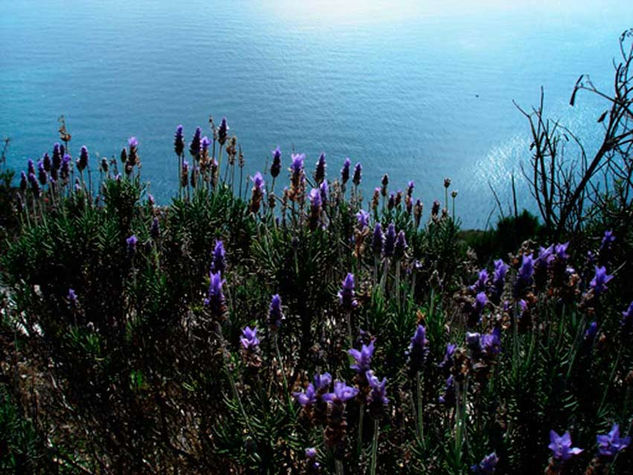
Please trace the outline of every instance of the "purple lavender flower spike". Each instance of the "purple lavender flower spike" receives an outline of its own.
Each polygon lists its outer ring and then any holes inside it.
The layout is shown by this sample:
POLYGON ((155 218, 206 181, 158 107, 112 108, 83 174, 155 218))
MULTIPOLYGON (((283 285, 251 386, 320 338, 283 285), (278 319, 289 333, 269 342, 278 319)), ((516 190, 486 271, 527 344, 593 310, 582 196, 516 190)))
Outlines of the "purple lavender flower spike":
POLYGON ((216 272, 224 273, 226 269, 226 252, 223 245, 223 241, 219 240, 216 240, 213 252, 212 253, 211 272, 218 273, 216 272))
POLYGON ((490 356, 496 355, 500 352, 501 346, 500 329, 496 327, 491 333, 481 335, 480 340, 480 345, 482 350, 485 355, 490 356))
POLYGON ((314 188, 309 192, 308 196, 313 212, 316 211, 320 210, 320 209, 322 205, 322 201, 320 189, 314 188))
POLYGON ((482 459, 480 463, 475 465, 471 466, 471 470, 473 473, 482 475, 485 474, 492 474, 496 471, 496 466, 499 460, 495 452, 493 452, 482 459))
POLYGON ((481 352, 481 337, 480 333, 474 332, 466 332, 465 338, 467 346, 474 352, 481 352))
POLYGON ((517 274, 517 277, 514 288, 515 297, 520 297, 527 289, 533 282, 534 269, 535 261, 532 255, 531 254, 527 255, 523 255, 522 259, 522 263, 517 274))
POLYGON ((329 200, 329 186, 327 180, 324 180, 321 184, 319 188, 323 205, 327 205, 327 204, 329 200))
POLYGON ((354 275, 349 272, 343 282, 341 290, 338 293, 339 303, 345 310, 350 311, 354 309, 358 306, 358 302, 355 298, 355 288, 354 275))
POLYGON ((448 343, 445 352, 443 359, 438 365, 438 367, 445 371, 447 371, 451 368, 453 364, 453 360, 452 358, 454 353, 457 346, 456 344, 448 343))
POLYGON ((29 173, 27 178, 29 183, 31 186, 31 190, 35 197, 39 198, 41 194, 41 188, 39 183, 37 179, 36 178, 35 174, 31 173, 29 173))
POLYGON ((131 149, 129 150, 137 148, 139 143, 137 138, 133 136, 128 139, 128 147, 131 149))
POLYGON ((303 170, 303 162, 306 157, 305 153, 293 153, 291 156, 292 160, 292 164, 290 166, 290 170, 293 176, 299 176, 303 170))
POLYGON ((362 167, 361 163, 356 163, 355 167, 354 168, 354 172, 352 182, 353 182, 355 186, 359 186, 361 182, 362 168, 362 167))
POLYGON ((252 180, 254 188, 257 192, 263 195, 265 194, 265 182, 263 177, 261 173, 260 172, 256 172, 254 176, 253 176, 251 180, 252 180))
POLYGON ((505 284, 505 280, 509 266, 505 264, 503 260, 499 259, 494 261, 494 267, 492 283, 493 285, 495 298, 497 299, 501 296, 505 284))
POLYGON ((52 164, 51 159, 48 154, 49 153, 45 153, 42 159, 43 166, 45 171, 49 173, 52 168, 52 164))
POLYGON ((298 402, 303 407, 309 406, 315 404, 317 401, 317 397, 315 389, 311 382, 306 388, 305 392, 294 392, 293 395, 298 402))
POLYGON ((406 239, 405 233, 401 230, 398 234, 396 240, 394 248, 394 254, 397 258, 401 258, 404 254, 408 246, 406 239))
POLYGON ((345 158, 343 166, 341 170, 341 182, 344 186, 345 185, 349 179, 351 162, 349 158, 345 158))
POLYGON ((475 299, 475 303, 474 307, 475 311, 477 314, 481 314, 481 313, 489 301, 485 292, 480 292, 476 295, 475 299))
POLYGON ((620 437, 619 424, 614 423, 609 433, 604 435, 597 435, 598 452, 600 456, 609 460, 613 459, 617 453, 629 446, 631 442, 631 436, 624 437, 620 437))
POLYGON ((395 228, 395 224, 393 222, 388 225, 387 233, 386 231, 383 252, 385 257, 390 257, 394 255, 395 249, 395 244, 397 237, 395 228))
POLYGON ((242 335, 240 338, 240 342, 243 349, 250 351, 254 350, 259 346, 260 341, 257 337, 257 328, 253 327, 252 329, 247 325, 242 331, 242 335))
POLYGON ((194 133, 194 135, 190 144, 189 151, 192 156, 195 157, 199 156, 200 152, 201 142, 201 128, 197 127, 194 133))
POLYGON ((178 125, 175 136, 174 141, 174 150, 176 154, 176 155, 180 157, 183 153, 185 145, 184 140, 183 131, 183 127, 182 125, 178 125))
POLYGON ((58 169, 61 167, 62 157, 62 155, 60 151, 60 145, 59 143, 55 143, 53 147, 52 160, 52 164, 53 168, 58 169))
POLYGON ((439 213, 440 209, 440 203, 438 200, 434 200, 433 204, 432 205, 431 213, 432 217, 437 217, 439 213))
POLYGON ((203 152, 207 152, 211 143, 210 139, 206 136, 203 136, 200 142, 201 147, 203 152))
POLYGON ((318 184, 319 184, 325 179, 326 167, 325 153, 322 153, 319 158, 316 165, 315 175, 315 179, 318 184))
POLYGON ((486 269, 483 269, 479 272, 477 281, 469 288, 474 292, 484 292, 486 289, 486 285, 488 278, 488 273, 486 269))
POLYGON ((70 287, 67 296, 67 298, 70 303, 72 307, 75 307, 77 305, 77 301, 78 301, 76 293, 74 289, 71 288, 70 287))
POLYGON ((315 374, 313 379, 314 381, 314 387, 317 392, 322 392, 327 390, 332 382, 332 378, 329 372, 321 374, 315 374))
POLYGON ((87 167, 89 158, 88 155, 88 151, 86 147, 87 146, 82 146, 80 152, 80 156, 78 160, 77 158, 77 168, 80 172, 82 171, 87 167))
POLYGON ((560 244, 556 244, 554 247, 554 251, 553 251, 555 258, 563 262, 566 262, 569 258, 570 257, 567 253, 568 245, 569 247, 569 242, 568 242, 560 244))
POLYGON ((312 447, 311 448, 307 448, 305 451, 305 454, 306 458, 313 459, 316 457, 317 453, 316 449, 312 447))
POLYGON ((278 145, 275 150, 272 151, 272 162, 270 170, 271 175, 274 179, 278 176, 281 170, 281 160, 282 154, 278 145))
POLYGON ((383 234, 381 225, 378 221, 375 226, 372 236, 372 241, 371 246, 375 256, 379 256, 383 253, 384 243, 384 234, 383 234))
POLYGON ((41 185, 44 186, 48 183, 48 178, 43 162, 38 162, 38 180, 41 185))
POLYGON ((328 402, 339 402, 343 403, 354 398, 358 394, 359 390, 356 388, 348 386, 343 382, 337 380, 334 384, 334 392, 323 395, 322 399, 328 402))
POLYGON ((281 299, 278 293, 272 296, 271 301, 269 307, 268 316, 268 320, 273 327, 277 329, 281 326, 282 321, 285 318, 282 310, 281 303, 281 299))
POLYGON ((368 227, 370 215, 367 211, 360 209, 356 214, 357 221, 358 225, 358 228, 362 230, 363 229, 367 227, 368 227))
POLYGON ((445 387, 445 391, 443 395, 438 398, 438 402, 441 404, 445 404, 451 406, 455 405, 455 386, 454 379, 451 374, 446 380, 445 387))
POLYGON ((411 197, 414 189, 414 181, 410 181, 408 182, 407 191, 407 196, 411 197))
POLYGON ((576 447, 571 448, 572 442, 569 432, 567 430, 561 437, 554 431, 550 429, 550 443, 547 447, 553 452, 552 455, 553 459, 560 462, 564 462, 570 459, 572 456, 580 454, 583 450, 576 447))
POLYGON ((368 346, 363 344, 360 351, 353 348, 348 350, 348 354, 354 358, 355 363, 349 367, 359 373, 364 373, 370 369, 370 365, 372 357, 374 350, 374 341, 372 340, 368 346))
POLYGON ((607 275, 607 272, 605 266, 599 267, 596 266, 594 278, 590 281, 590 287, 594 290, 595 296, 600 294, 607 290, 606 284, 613 278, 613 275, 607 275))
POLYGON ((226 141, 227 137, 229 128, 226 117, 223 117, 221 121, 220 125, 218 128, 218 141, 222 146, 226 141))
POLYGON ((429 351, 428 344, 430 343, 426 337, 426 328, 422 325, 418 325, 414 334, 410 341, 410 343, 406 353, 409 357, 409 361, 411 365, 412 371, 419 371, 423 366, 429 351))
POLYGON ((27 164, 27 175, 33 174, 34 176, 35 174, 35 167, 34 163, 32 159, 28 159, 27 164))
POLYGON ((134 235, 132 235, 126 239, 127 249, 128 255, 132 256, 133 255, 135 254, 138 241, 138 238, 134 235))
POLYGON ((386 396, 386 377, 381 381, 375 376, 373 370, 369 370, 365 372, 367 381, 371 390, 367 397, 367 401, 368 405, 386 405, 389 403, 389 399, 386 396))
POLYGON ((204 305, 210 307, 211 311, 218 316, 223 314, 225 309, 225 299, 222 288, 225 281, 222 279, 220 271, 216 273, 210 272, 210 283, 207 297, 204 301, 204 305))

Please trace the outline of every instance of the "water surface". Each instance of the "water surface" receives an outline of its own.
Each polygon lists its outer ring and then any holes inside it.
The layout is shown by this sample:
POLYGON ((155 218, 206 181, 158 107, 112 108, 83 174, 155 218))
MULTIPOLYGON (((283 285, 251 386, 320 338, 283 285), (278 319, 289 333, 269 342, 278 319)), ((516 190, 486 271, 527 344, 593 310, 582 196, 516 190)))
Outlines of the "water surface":
MULTIPOLYGON (((209 114, 228 117, 231 132, 238 135, 246 157, 248 174, 264 169, 271 150, 279 144, 288 160, 291 149, 307 153, 310 166, 323 151, 327 153, 329 177, 337 173, 345 156, 363 163, 365 192, 368 196, 384 172, 389 174, 395 189, 404 188, 410 178, 416 182, 416 194, 426 202, 443 197, 442 178, 448 175, 459 192, 458 212, 466 226, 484 226, 495 206, 488 186, 492 185, 507 204, 510 173, 520 174, 520 163, 529 157, 528 125, 511 101, 528 108, 538 102, 540 85, 545 88, 547 110, 581 133, 589 147, 596 142, 599 131, 594 124, 603 104, 587 95, 579 97, 577 108, 568 107, 570 92, 580 73, 590 73, 595 83, 607 89, 611 86, 612 58, 618 54, 617 39, 622 31, 633 26, 633 10, 627 1, 476 1, 284 0, 263 2, 254 0, 172 2, 167 0, 110 0, 103 2, 80 0, 13 0, 4 4, 0 20, 0 135, 10 137, 9 165, 22 168, 26 158, 37 158, 57 140, 57 116, 65 114, 72 137, 73 154, 85 143, 94 157, 116 155, 131 134, 139 138, 144 177, 151 182, 151 192, 165 203, 177 187, 172 142, 174 128, 182 122, 189 138, 197 124, 206 127, 209 114)), ((530 206, 528 194, 522 190, 519 205, 530 206)))

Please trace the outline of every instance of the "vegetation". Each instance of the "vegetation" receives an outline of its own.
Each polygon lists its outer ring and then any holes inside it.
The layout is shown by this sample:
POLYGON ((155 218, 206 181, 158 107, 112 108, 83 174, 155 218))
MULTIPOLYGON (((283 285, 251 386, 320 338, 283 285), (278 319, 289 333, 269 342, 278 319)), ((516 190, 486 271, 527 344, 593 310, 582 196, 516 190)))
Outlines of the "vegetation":
MULTIPOLYGON (((180 177, 178 194, 168 206, 157 206, 139 176, 141 148, 133 136, 119 158, 91 166, 88 150, 82 147, 76 160, 70 157, 69 134, 36 164, 29 160, 18 190, 8 190, 15 228, 7 228, 0 263, 3 296, 0 341, 4 357, 0 364, 0 468, 13 471, 83 473, 186 471, 206 473, 388 473, 392 471, 411 473, 629 473, 633 463, 630 436, 633 420, 633 294, 629 281, 632 234, 608 217, 631 215, 631 197, 620 192, 628 186, 597 188, 589 214, 555 212, 541 230, 528 214, 500 222, 497 232, 479 242, 490 259, 475 255, 461 236, 449 180, 445 180, 443 202, 435 201, 425 216, 412 181, 405 192, 392 192, 387 175, 369 200, 361 193, 362 167, 345 160, 339 173, 328 173, 324 154, 310 171, 303 153, 285 157, 275 149, 267 175, 255 174, 244 188, 242 155, 224 120, 211 126, 211 140, 198 128, 188 145, 179 126, 174 140, 174 171, 180 177), (542 236, 561 237, 550 244, 542 236)), ((536 155, 535 168, 546 158, 536 155)))

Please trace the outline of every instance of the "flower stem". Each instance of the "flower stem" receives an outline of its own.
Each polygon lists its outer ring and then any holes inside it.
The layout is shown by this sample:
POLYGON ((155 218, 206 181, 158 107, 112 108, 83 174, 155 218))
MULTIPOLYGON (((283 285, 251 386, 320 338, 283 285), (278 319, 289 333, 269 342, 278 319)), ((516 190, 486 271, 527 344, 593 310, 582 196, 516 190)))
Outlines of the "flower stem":
POLYGON ((378 419, 374 419, 374 431, 372 445, 372 450, 370 470, 370 475, 375 475, 377 466, 377 452, 379 432, 379 423, 378 419))

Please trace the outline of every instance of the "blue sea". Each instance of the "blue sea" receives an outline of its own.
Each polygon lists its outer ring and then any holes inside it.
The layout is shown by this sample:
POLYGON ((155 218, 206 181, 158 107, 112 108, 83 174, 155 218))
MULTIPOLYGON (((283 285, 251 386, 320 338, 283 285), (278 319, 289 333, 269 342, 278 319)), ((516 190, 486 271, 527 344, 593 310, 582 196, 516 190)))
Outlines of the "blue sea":
POLYGON ((483 227, 498 216, 491 188, 497 192, 507 213, 512 173, 517 179, 520 206, 533 206, 520 169, 529 159, 529 126, 512 101, 527 109, 539 102, 540 87, 544 87, 546 112, 578 133, 591 152, 601 133, 596 121, 606 104, 588 94, 578 95, 576 107, 569 107, 569 98, 578 75, 588 73, 599 88, 610 91, 619 35, 633 24, 633 10, 629 1, 373 0, 197 0, 177 2, 165 0, 14 0, 2 2, 0 17, 0 137, 11 137, 7 164, 22 170, 27 158, 37 159, 57 141, 58 117, 63 114, 72 137, 71 150, 75 156, 85 143, 96 167, 97 157, 117 155, 131 135, 139 138, 143 177, 151 183, 151 192, 165 204, 176 190, 175 158, 172 143, 176 125, 183 124, 188 138, 199 124, 208 133, 208 117, 227 117, 231 133, 238 136, 246 158, 248 175, 265 168, 272 149, 279 145, 288 164, 292 150, 306 153, 310 167, 325 151, 330 179, 337 175, 345 156, 364 164, 364 196, 369 196, 383 174, 388 172, 394 191, 414 179, 417 196, 427 203, 443 197, 443 178, 452 178, 452 188, 458 190, 457 212, 466 227, 483 227))

